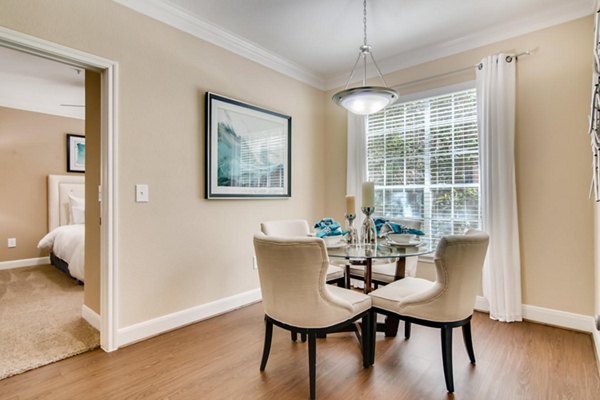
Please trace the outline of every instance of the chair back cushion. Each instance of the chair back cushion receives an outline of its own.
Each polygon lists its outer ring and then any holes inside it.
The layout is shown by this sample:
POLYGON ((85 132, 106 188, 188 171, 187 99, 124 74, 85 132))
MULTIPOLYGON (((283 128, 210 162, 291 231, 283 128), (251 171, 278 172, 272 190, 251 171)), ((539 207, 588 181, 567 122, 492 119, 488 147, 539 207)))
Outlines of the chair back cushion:
POLYGON ((352 303, 331 293, 325 282, 328 266, 328 257, 326 248, 322 239, 311 237, 299 237, 289 238, 269 236, 257 233, 254 237, 254 244, 258 267, 264 309, 266 314, 276 320, 296 327, 315 328, 331 326, 346 321, 355 315, 355 310, 352 303))
POLYGON ((463 320, 472 314, 477 294, 481 286, 483 265, 490 237, 486 233, 476 230, 468 230, 465 235, 455 235, 443 237, 438 244, 435 255, 435 262, 437 277, 435 284, 430 289, 405 298, 402 302, 401 309, 402 314, 433 321, 448 322, 463 320))
POLYGON ((307 236, 310 232, 309 226, 306 220, 296 219, 298 220, 279 220, 263 222, 261 224, 261 232, 268 236, 291 237, 307 236))

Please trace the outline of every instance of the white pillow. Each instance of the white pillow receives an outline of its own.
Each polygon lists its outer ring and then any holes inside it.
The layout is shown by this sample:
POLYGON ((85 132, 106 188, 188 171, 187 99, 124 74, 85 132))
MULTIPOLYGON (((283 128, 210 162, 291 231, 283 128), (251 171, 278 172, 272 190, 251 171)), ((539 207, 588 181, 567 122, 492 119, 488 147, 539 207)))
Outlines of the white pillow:
POLYGON ((70 224, 85 224, 85 199, 73 196, 74 195, 69 195, 70 209, 70 224))

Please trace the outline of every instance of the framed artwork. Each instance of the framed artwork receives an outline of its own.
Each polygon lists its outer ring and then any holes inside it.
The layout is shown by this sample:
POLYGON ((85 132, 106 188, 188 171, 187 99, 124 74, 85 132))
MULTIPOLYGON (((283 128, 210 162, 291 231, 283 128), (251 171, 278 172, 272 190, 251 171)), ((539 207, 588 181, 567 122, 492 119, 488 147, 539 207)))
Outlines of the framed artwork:
POLYGON ((291 194, 291 117, 209 92, 207 92, 206 99, 206 199, 261 198, 289 198, 291 194))
POLYGON ((74 172, 85 173, 85 136, 72 134, 67 134, 67 172, 74 172))

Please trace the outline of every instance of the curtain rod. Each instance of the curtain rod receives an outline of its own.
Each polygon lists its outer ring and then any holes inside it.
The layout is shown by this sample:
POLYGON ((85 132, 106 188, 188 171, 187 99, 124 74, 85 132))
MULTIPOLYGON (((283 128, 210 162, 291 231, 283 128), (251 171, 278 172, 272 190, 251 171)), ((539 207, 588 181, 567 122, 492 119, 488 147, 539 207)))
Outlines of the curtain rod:
MULTIPOLYGON (((468 71, 474 68, 478 68, 481 63, 480 63, 466 67, 427 77, 393 86, 393 88, 400 88, 410 86, 424 82, 437 79, 444 77, 451 76, 460 73, 468 71)), ((513 55, 509 54, 507 57, 512 59, 506 61, 511 62, 513 57, 518 60, 519 57, 531 55, 531 50, 526 50, 526 51, 513 55)))

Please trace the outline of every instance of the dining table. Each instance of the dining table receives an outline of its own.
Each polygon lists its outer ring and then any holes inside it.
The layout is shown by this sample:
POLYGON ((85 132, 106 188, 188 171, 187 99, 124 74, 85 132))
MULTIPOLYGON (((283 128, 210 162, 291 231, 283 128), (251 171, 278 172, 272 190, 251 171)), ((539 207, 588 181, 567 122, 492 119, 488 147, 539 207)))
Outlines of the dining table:
MULTIPOLYGON (((328 247, 327 249, 330 259, 345 259, 345 273, 346 287, 350 289, 350 265, 355 264, 364 265, 365 270, 364 277, 364 293, 367 294, 372 290, 372 280, 373 264, 374 260, 395 260, 396 265, 395 280, 402 279, 405 277, 406 261, 407 257, 415 257, 433 253, 435 249, 435 243, 429 239, 423 239, 416 242, 401 244, 392 242, 385 238, 378 238, 376 242, 371 244, 370 243, 346 244, 328 247)), ((377 330, 384 332, 387 337, 392 337, 396 336, 398 328, 399 320, 394 318, 387 317, 385 323, 377 323, 377 330)))

